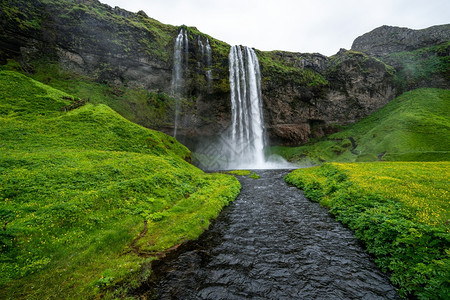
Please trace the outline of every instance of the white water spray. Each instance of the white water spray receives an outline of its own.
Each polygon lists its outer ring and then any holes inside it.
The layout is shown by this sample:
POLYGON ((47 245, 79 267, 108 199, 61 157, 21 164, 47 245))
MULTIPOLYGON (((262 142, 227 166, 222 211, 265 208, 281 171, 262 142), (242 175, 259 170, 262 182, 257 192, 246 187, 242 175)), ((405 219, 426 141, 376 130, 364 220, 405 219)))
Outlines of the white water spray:
POLYGON ((264 122, 262 106, 261 77, 258 58, 253 50, 249 47, 233 46, 230 51, 229 56, 230 88, 231 92, 232 120, 230 137, 228 141, 230 148, 228 152, 228 169, 265 169, 288 168, 294 167, 282 158, 277 156, 272 156, 266 157, 265 152, 267 138, 264 126, 264 122))
POLYGON ((261 80, 261 76, 258 59, 255 53, 251 48, 238 46, 234 46, 230 48, 229 59, 229 72, 231 104, 231 125, 228 130, 223 133, 217 141, 209 143, 202 144, 197 147, 196 152, 201 158, 199 164, 201 168, 209 170, 240 169, 288 169, 297 167, 285 161, 281 156, 271 155, 266 158, 265 151, 267 138, 265 132, 262 105, 261 80))
POLYGON ((230 85, 231 95, 232 116, 231 135, 230 143, 231 147, 229 160, 230 168, 261 168, 265 163, 265 158, 264 154, 265 142, 264 124, 263 120, 259 62, 254 51, 247 47, 233 46, 230 51, 229 58, 230 85))
POLYGON ((209 90, 211 88, 212 76, 211 63, 212 65, 212 52, 211 48, 208 37, 206 40, 205 53, 206 51, 206 67, 208 68, 206 72, 206 76, 208 87, 209 90))

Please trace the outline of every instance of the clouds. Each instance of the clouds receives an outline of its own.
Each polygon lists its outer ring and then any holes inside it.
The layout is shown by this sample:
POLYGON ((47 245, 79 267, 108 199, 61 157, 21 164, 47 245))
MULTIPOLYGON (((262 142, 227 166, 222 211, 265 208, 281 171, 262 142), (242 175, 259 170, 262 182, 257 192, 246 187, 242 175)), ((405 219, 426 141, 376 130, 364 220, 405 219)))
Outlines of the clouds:
POLYGON ((230 44, 240 44, 264 50, 282 50, 298 52, 317 52, 327 55, 335 54, 340 48, 350 48, 352 43, 355 38, 382 25, 392 25, 419 29, 450 22, 450 1, 446 0, 370 0, 313 0, 223 0, 219 1, 203 0, 99 0, 112 6, 118 6, 134 12, 141 10, 145 11, 149 16, 166 24, 195 26, 201 31, 230 44))

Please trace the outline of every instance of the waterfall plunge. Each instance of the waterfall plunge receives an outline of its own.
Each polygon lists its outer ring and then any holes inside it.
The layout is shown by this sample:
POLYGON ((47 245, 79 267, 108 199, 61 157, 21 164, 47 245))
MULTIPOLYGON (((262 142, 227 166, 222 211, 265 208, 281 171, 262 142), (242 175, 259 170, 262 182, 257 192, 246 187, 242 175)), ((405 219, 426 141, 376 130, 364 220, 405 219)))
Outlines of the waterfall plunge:
POLYGON ((265 131, 262 106, 261 77, 258 58, 253 50, 249 47, 233 46, 230 51, 229 56, 229 64, 232 118, 232 122, 228 138, 224 139, 224 145, 229 147, 227 155, 227 169, 270 169, 291 168, 295 167, 280 157, 273 155, 266 157, 265 153, 266 141, 267 140, 265 131))
POLYGON ((233 46, 230 51, 229 58, 230 85, 231 95, 232 117, 231 134, 230 143, 231 149, 229 157, 229 168, 263 168, 266 162, 264 153, 265 143, 265 139, 264 124, 263 120, 259 62, 253 50, 247 47, 233 46))
POLYGON ((181 29, 175 41, 174 50, 174 62, 173 66, 171 87, 172 95, 176 97, 175 110, 174 133, 174 137, 176 137, 179 118, 179 116, 181 109, 181 104, 179 98, 182 92, 184 84, 184 76, 187 69, 188 61, 188 39, 187 34, 185 29, 181 29))
MULTIPOLYGON (((261 87, 261 77, 258 60, 255 53, 250 47, 232 46, 229 55, 230 88, 231 92, 232 120, 229 131, 220 135, 217 141, 197 145, 196 152, 203 158, 198 163, 201 168, 210 170, 225 169, 263 169, 292 168, 293 166, 280 157, 270 156, 266 158, 265 153, 266 140, 263 117, 261 87)), ((188 65, 188 39, 186 29, 181 29, 175 41, 174 50, 174 61, 172 77, 172 94, 176 99, 174 137, 176 137, 179 124, 179 117, 181 109, 180 97, 182 96, 188 65)), ((208 90, 211 91, 212 71, 211 73, 212 54, 211 47, 208 39, 204 42, 198 37, 199 62, 198 71, 202 70, 202 62, 206 68, 205 76, 208 84, 208 90)))

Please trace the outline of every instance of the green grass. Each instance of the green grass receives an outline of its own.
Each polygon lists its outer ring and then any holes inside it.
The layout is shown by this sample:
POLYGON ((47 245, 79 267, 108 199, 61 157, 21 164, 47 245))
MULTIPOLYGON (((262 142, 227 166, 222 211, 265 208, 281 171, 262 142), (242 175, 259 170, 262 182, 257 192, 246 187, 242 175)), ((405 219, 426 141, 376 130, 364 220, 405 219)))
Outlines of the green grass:
MULTIPOLYGON (((287 61, 283 58, 283 54, 279 51, 261 51, 257 50, 258 59, 260 64, 262 75, 263 76, 262 81, 268 83, 275 80, 279 84, 293 83, 313 88, 321 88, 329 83, 328 81, 319 73, 307 68, 300 68, 294 64, 294 62, 287 61)), ((295 60, 299 60, 302 58, 293 56, 295 60)))
POLYGON ((326 164, 320 167, 296 170, 285 177, 286 181, 304 190, 307 197, 326 206, 335 217, 355 232, 356 237, 365 244, 368 252, 374 255, 376 264, 390 275, 391 282, 396 285, 401 296, 423 299, 446 299, 450 293, 449 275, 450 271, 450 203, 448 202, 450 190, 448 185, 450 162, 382 162, 380 163, 326 164))
POLYGON ((448 55, 450 48, 450 42, 449 42, 436 46, 424 48, 413 51, 397 52, 389 55, 383 58, 388 64, 397 66, 399 71, 397 75, 398 88, 402 90, 411 90, 418 86, 428 82, 432 79, 440 79, 448 82, 450 79, 450 56, 448 55))
POLYGON ((207 174, 189 164, 190 151, 170 136, 138 126, 128 121, 104 105, 87 104, 77 109, 66 112, 59 110, 70 103, 74 97, 13 71, 0 71, 0 224, 5 228, 0 230, 0 278, 1 298, 90 298, 100 294, 110 298, 123 295, 127 287, 139 284, 151 270, 143 273, 143 267, 160 253, 186 240, 195 238, 209 226, 209 220, 217 216, 221 209, 236 197, 241 186, 234 177, 223 174, 207 174))
POLYGON ((253 179, 259 179, 260 177, 259 175, 254 172, 253 172, 249 170, 230 170, 232 171, 227 171, 223 173, 239 176, 248 176, 253 179))
MULTIPOLYGON (((30 76, 36 80, 81 99, 89 99, 89 102, 95 104, 105 104, 124 117, 134 123, 139 124, 148 128, 157 129, 164 127, 173 125, 173 119, 175 104, 175 99, 162 92, 150 92, 143 89, 124 87, 95 82, 94 80, 86 76, 80 75, 66 71, 63 71, 59 65, 46 59, 38 60, 33 62, 34 73, 30 76)), ((24 73, 20 66, 14 61, 10 60, 6 65, 0 67, 0 69, 16 71, 24 73)))
POLYGON ((304 146, 291 148, 283 147, 275 147, 271 150, 291 161, 297 161, 309 163, 313 162, 318 163, 329 161, 347 162, 364 161, 378 161, 378 155, 384 153, 381 160, 392 161, 450 161, 450 121, 448 117, 450 113, 450 90, 423 88, 404 93, 376 112, 356 123, 345 128, 341 131, 304 146), (357 148, 353 147, 349 137, 354 138, 357 148))
POLYGON ((232 171, 227 171, 224 173, 238 176, 249 176, 252 172, 249 170, 230 170, 232 171))

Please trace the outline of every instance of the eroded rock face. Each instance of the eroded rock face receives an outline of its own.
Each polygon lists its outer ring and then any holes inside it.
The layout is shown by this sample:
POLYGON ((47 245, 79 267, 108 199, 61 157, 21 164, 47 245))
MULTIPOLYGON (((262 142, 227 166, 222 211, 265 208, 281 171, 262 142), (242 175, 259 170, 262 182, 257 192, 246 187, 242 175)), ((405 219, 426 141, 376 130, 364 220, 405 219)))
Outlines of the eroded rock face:
MULTIPOLYGON (((16 1, 22 24, 15 18, 6 19, 8 14, 0 9, 0 60, 5 62, 8 57, 19 61, 24 69, 32 72, 33 61, 44 58, 52 63, 57 63, 66 71, 86 75, 94 81, 110 85, 131 88, 143 88, 149 91, 170 94, 173 64, 173 49, 175 40, 180 28, 162 24, 140 13, 135 14, 118 8, 112 8, 94 0, 78 0, 75 4, 57 0, 47 0, 34 3, 16 1), (29 20, 31 25, 23 24, 23 20, 29 20), (52 5, 48 3, 65 3, 60 5, 52 5)), ((384 26, 358 38, 353 45, 354 50, 363 51, 371 55, 344 50, 331 57, 315 53, 266 52, 256 51, 260 61, 265 125, 271 144, 296 145, 308 142, 310 138, 322 136, 335 131, 335 126, 352 123, 372 113, 393 99, 396 93, 394 77, 395 70, 369 55, 379 56, 387 53, 417 48, 447 39, 449 25, 418 31, 402 28, 384 26)), ((228 74, 228 44, 210 38, 212 53, 212 85, 208 87, 204 64, 198 41, 200 34, 205 42, 206 36, 194 28, 188 28, 189 43, 188 64, 182 98, 182 109, 178 131, 179 139, 186 144, 195 145, 195 141, 216 138, 229 127, 231 120, 231 110, 228 74)), ((174 116, 173 111, 168 110, 161 123, 141 115, 136 121, 141 125, 173 134, 173 127, 170 123, 174 116)), ((131 113, 139 113, 135 108, 131 113)))
POLYGON ((405 51, 411 51, 422 48, 437 45, 450 40, 450 24, 440 25, 430 27, 425 29, 417 30, 406 28, 390 26, 382 26, 371 31, 355 39, 352 45, 351 50, 363 52, 378 57, 385 56, 391 53, 405 51))
MULTIPOLYGON (((395 97, 395 91, 394 70, 380 61, 363 54, 342 49, 338 54, 331 58, 315 55, 316 60, 304 59, 308 61, 304 65, 301 60, 296 60, 299 65, 316 70, 326 79, 326 83, 316 86, 298 85, 291 81, 281 82, 277 84, 266 83, 263 87, 263 93, 265 108, 265 120, 268 125, 267 129, 271 141, 278 144, 291 145, 296 145, 308 142, 311 137, 319 137, 334 132, 334 124, 342 125, 352 123, 376 111, 395 97)), ((292 59, 292 55, 287 55, 288 59, 292 59)), ((305 54, 298 54, 299 57, 305 54)))
MULTIPOLYGON (((19 10, 24 10, 20 18, 38 20, 39 26, 25 26, 25 20, 15 21, 7 20, 5 12, 0 11, 3 20, 1 37, 2 45, 1 59, 12 57, 18 59, 26 68, 32 61, 44 58, 59 62, 63 69, 87 76, 98 82, 110 82, 125 83, 129 86, 157 90, 162 88, 165 92, 170 85, 171 71, 170 44, 163 45, 167 51, 167 55, 158 55, 149 50, 145 41, 157 39, 149 30, 137 30, 133 23, 138 21, 141 16, 118 8, 112 8, 97 1, 79 1, 79 6, 70 7, 68 4, 59 6, 49 2, 32 1, 31 7, 21 3, 16 3, 19 10), (107 17, 96 14, 86 5, 91 5, 104 13, 107 17)), ((167 27, 169 31, 175 32, 176 28, 167 27)))

